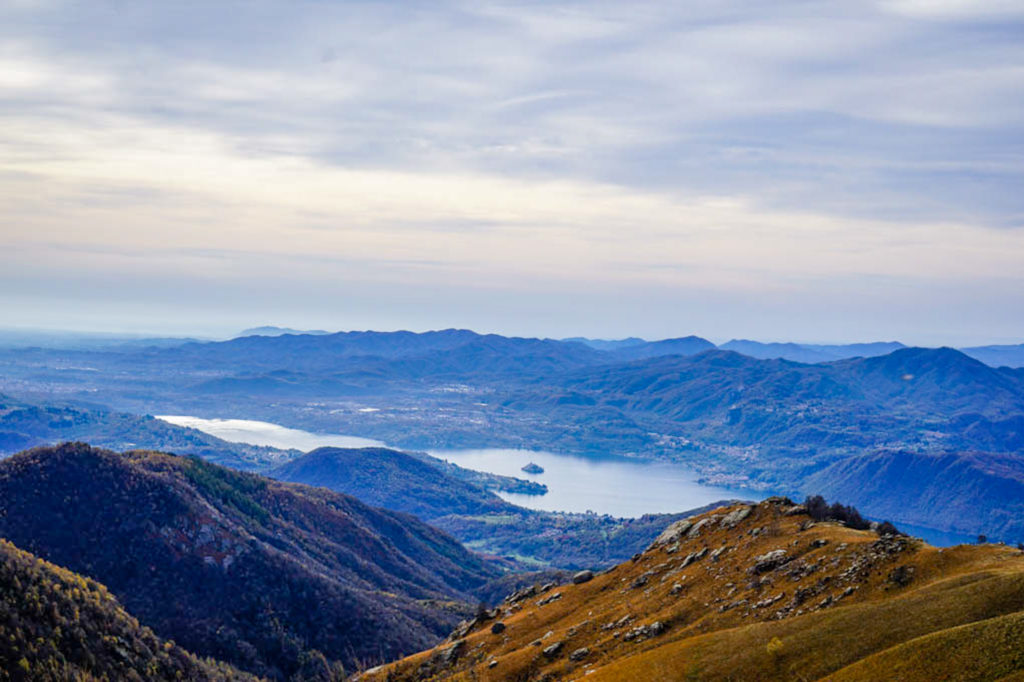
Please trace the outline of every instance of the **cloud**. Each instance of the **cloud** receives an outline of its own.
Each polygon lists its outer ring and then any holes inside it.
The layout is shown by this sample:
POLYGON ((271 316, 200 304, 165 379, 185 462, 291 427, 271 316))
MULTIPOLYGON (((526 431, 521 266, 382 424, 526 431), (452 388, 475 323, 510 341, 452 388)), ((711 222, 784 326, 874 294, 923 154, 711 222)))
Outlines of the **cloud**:
POLYGON ((898 281, 909 287, 979 286, 988 292, 1019 283, 1024 219, 1024 46, 1016 4, 901 1, 874 4, 719 2, 332 3, 260 1, 212 3, 17 3, 0 8, 0 203, 6 263, 95 277, 100 272, 241 282, 269 271, 309 287, 330 282, 343 267, 348 284, 470 286, 481 281, 509 292, 546 289, 697 291, 710 295, 814 297, 833 280, 847 293, 859 282, 898 281))

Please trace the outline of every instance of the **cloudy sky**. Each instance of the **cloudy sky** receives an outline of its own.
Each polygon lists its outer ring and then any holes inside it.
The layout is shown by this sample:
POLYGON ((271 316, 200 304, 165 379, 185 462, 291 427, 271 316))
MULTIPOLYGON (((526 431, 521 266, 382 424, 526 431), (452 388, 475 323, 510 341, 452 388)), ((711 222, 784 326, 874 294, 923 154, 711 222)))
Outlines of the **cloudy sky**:
POLYGON ((0 0, 0 312, 4 326, 217 334, 266 323, 335 329, 465 327, 520 335, 664 336, 819 341, 895 339, 920 344, 1024 342, 1024 0, 580 2, 461 2, 0 0))

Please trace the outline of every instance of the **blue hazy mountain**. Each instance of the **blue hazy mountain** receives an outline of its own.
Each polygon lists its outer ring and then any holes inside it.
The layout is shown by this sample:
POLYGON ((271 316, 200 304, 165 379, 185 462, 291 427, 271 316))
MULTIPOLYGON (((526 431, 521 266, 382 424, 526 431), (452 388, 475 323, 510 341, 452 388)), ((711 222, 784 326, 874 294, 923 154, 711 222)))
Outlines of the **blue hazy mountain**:
MULTIPOLYGON (((799 347, 813 363, 768 359, 713 348, 699 337, 627 344, 616 350, 600 350, 583 342, 502 337, 455 329, 432 332, 348 332, 339 334, 241 338, 219 343, 193 343, 174 348, 107 351, 16 351, 0 353, 8 381, 23 388, 109 405, 122 413, 167 413, 249 417, 312 430, 370 437, 404 449, 476 447, 525 447, 588 455, 623 454, 688 462, 709 481, 800 494, 808 477, 846 459, 888 451, 933 455, 1002 454, 1020 456, 1020 424, 1024 410, 1024 369, 995 368, 954 349, 896 348, 892 343, 799 347), (848 353, 857 357, 821 360, 848 353)), ((930 509, 922 498, 914 514, 928 513, 941 528, 976 523, 980 532, 997 533, 989 515, 952 513, 953 506, 931 497, 930 509)), ((871 494, 840 496, 872 513, 871 494)))
POLYGON ((323 330, 300 330, 286 327, 272 326, 261 326, 247 329, 235 335, 236 338, 251 336, 270 336, 293 335, 328 335, 330 332, 323 330))
POLYGON ((870 357, 887 354, 906 347, 898 342, 880 342, 832 345, 785 343, 766 343, 748 340, 732 340, 718 347, 722 349, 737 352, 750 357, 761 359, 782 359, 805 363, 816 363, 856 357, 870 357))
POLYGON ((995 345, 964 348, 963 352, 985 363, 995 367, 1000 367, 1004 366, 1014 368, 1024 367, 1024 344, 1016 345, 995 345))
POLYGON ((616 340, 594 339, 583 337, 569 337, 561 340, 568 343, 581 343, 597 350, 608 351, 613 351, 634 346, 642 345, 649 342, 639 337, 630 337, 616 340))

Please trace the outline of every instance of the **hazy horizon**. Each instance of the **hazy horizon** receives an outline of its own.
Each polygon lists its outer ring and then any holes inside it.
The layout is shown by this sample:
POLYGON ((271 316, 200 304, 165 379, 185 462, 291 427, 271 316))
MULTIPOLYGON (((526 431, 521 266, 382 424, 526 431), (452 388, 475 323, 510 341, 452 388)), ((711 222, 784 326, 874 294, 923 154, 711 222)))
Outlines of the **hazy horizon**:
POLYGON ((636 334, 626 334, 615 336, 598 336, 583 334, 508 333, 495 330, 453 326, 441 326, 418 328, 399 327, 383 329, 357 328, 346 329, 334 328, 321 328, 313 326, 297 327, 290 325, 268 323, 260 324, 256 323, 237 329, 228 329, 220 331, 177 328, 158 331, 127 328, 123 329, 78 329, 10 326, 0 326, 0 343, 5 334, 24 335, 84 337, 124 339, 171 338, 190 338, 202 341, 221 341, 236 338, 246 331, 266 327, 293 329, 297 332, 326 332, 330 334, 345 332, 388 332, 407 331, 419 333, 452 329, 466 329, 481 334, 496 334, 504 336, 561 340, 579 337, 595 340, 615 341, 634 337, 649 341, 697 336, 720 346, 730 341, 751 341, 763 343, 791 343, 799 345, 850 345, 854 344, 900 342, 907 346, 931 347, 952 346, 963 347, 1024 344, 1024 339, 992 340, 969 343, 951 344, 939 342, 911 341, 895 338, 804 339, 787 337, 779 338, 760 338, 737 336, 724 337, 704 334, 694 331, 683 331, 675 335, 653 337, 636 334))
POLYGON ((1021 342, 1024 332, 1024 4, 999 0, 880 0, 868 3, 731 1, 722 3, 448 2, 327 3, 308 1, 142 3, 17 0, 0 7, 0 311, 11 326, 225 335, 269 319, 294 328, 375 329, 463 327, 513 335, 665 338, 682 335, 818 342, 888 338, 925 346, 1021 342))

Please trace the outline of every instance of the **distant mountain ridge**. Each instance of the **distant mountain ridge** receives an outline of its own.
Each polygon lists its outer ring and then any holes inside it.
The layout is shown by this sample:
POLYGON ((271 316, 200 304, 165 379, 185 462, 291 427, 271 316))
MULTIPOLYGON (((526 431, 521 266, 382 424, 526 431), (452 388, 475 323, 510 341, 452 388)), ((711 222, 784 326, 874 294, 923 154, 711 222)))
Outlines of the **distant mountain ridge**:
POLYGON ((43 558, 105 583, 127 609, 163 637, 173 639, 198 654, 213 656, 261 676, 284 680, 301 670, 308 657, 320 655, 351 668, 357 663, 384 660, 432 643, 469 610, 470 592, 500 573, 444 534, 409 516, 366 506, 352 497, 237 472, 195 459, 141 451, 119 454, 76 443, 24 452, 0 462, 0 535, 43 558))
POLYGON ((262 469, 295 454, 271 448, 228 442, 197 430, 176 426, 150 416, 140 416, 98 408, 72 405, 43 405, 0 395, 0 457, 36 446, 76 440, 90 442, 98 446, 120 451, 138 448, 148 448, 200 456, 209 461, 242 470, 262 469))
POLYGON ((273 326, 261 326, 247 329, 235 335, 235 338, 251 336, 269 336, 292 335, 326 335, 332 333, 324 330, 302 330, 285 327, 273 326))

